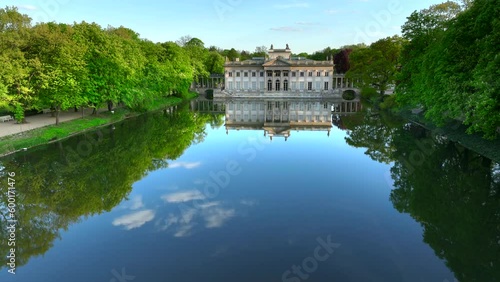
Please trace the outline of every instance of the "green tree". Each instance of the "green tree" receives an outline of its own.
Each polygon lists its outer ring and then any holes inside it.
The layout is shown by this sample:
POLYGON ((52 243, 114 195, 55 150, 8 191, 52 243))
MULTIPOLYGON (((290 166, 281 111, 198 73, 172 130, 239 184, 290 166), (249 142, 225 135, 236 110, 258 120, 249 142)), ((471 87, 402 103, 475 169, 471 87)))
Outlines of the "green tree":
POLYGON ((352 52, 350 55, 350 68, 346 75, 349 78, 360 81, 360 87, 373 87, 378 90, 379 93, 382 97, 390 84, 395 84, 396 76, 399 66, 399 60, 403 42, 402 38, 398 36, 394 36, 379 40, 368 47, 370 48, 361 48, 352 52))
POLYGON ((34 86, 39 98, 39 108, 50 106, 55 109, 56 121, 56 125, 59 124, 59 111, 85 104, 86 100, 82 92, 82 88, 80 82, 84 79, 85 73, 85 62, 83 56, 86 51, 84 45, 78 44, 73 40, 74 33, 73 29, 70 25, 50 23, 42 23, 35 26, 32 30, 32 35, 30 45, 30 49, 27 55, 32 59, 40 60, 40 64, 35 70, 34 86))
POLYGON ((205 60, 205 68, 209 74, 220 74, 224 73, 224 65, 225 61, 224 57, 217 52, 211 51, 210 50, 205 60))
POLYGON ((500 124, 500 101, 499 96, 500 86, 497 79, 500 62, 497 55, 500 51, 500 26, 498 22, 500 11, 498 7, 499 1, 476 0, 467 10, 460 13, 454 5, 447 6, 448 11, 434 8, 413 13, 403 27, 403 35, 408 41, 403 50, 401 58, 402 67, 397 99, 399 103, 410 106, 421 106, 426 110, 425 116, 438 125, 442 125, 451 119, 461 120, 465 124, 469 126, 468 132, 482 132, 486 138, 495 138, 500 124))
MULTIPOLYGON (((25 57, 25 53, 29 48, 29 44, 31 33, 31 18, 18 12, 17 8, 13 7, 0 8, 0 106, 10 110, 20 107, 24 110, 29 109, 36 103, 37 97, 34 92, 32 86, 31 81, 33 77, 33 68, 40 63, 35 59, 31 60, 25 57)), ((17 121, 22 123, 22 120, 17 121)))

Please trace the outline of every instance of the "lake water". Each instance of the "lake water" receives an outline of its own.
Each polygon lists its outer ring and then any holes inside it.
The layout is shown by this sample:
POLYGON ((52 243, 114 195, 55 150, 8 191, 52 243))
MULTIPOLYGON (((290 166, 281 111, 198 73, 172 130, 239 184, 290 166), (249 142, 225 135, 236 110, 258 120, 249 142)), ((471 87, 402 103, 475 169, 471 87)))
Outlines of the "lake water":
POLYGON ((9 273, 8 258, 0 268, 0 281, 39 282, 117 282, 278 281, 436 281, 500 281, 500 168, 498 164, 436 134, 396 118, 378 114, 356 102, 289 100, 235 100, 189 104, 135 118, 60 142, 36 148, 0 159, 2 225, 0 250, 3 256, 12 256, 7 238, 15 238, 15 275, 9 273), (8 181, 15 182, 16 230, 8 230, 8 181), (9 181, 7 173, 16 173, 9 181))

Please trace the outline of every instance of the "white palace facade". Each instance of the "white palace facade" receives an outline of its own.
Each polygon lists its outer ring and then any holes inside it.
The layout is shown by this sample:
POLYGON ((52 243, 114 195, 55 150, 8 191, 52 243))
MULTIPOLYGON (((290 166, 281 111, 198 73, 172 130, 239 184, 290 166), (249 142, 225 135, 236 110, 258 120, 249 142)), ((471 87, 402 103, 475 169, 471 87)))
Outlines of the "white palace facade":
POLYGON ((222 90, 215 96, 229 97, 270 97, 324 97, 333 95, 335 93, 334 88, 338 87, 334 83, 334 63, 332 58, 326 61, 318 61, 297 57, 292 57, 292 53, 287 43, 286 49, 274 49, 272 45, 267 58, 263 57, 258 57, 243 61, 226 61, 224 77, 225 84, 222 90))

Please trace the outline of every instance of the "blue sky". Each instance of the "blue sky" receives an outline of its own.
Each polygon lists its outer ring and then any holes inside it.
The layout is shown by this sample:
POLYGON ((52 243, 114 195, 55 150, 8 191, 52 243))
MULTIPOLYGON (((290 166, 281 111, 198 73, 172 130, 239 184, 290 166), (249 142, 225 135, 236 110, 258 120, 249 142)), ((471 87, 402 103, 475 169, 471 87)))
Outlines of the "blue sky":
POLYGON ((207 47, 213 45, 226 49, 234 47, 239 50, 254 51, 256 46, 265 46, 269 48, 272 43, 277 48, 284 48, 287 43, 294 53, 311 52, 329 47, 336 48, 345 45, 364 42, 368 44, 381 38, 400 33, 400 27, 414 10, 427 9, 430 5, 441 3, 445 0, 423 0, 415 1, 393 0, 278 0, 271 1, 257 0, 189 0, 177 1, 125 0, 121 1, 101 0, 9 0, 0 2, 3 6, 17 6, 21 12, 31 16, 34 22, 51 21, 70 23, 84 21, 97 23, 104 27, 108 25, 128 27, 139 33, 143 37, 155 42, 174 41, 185 35, 200 38, 207 47))

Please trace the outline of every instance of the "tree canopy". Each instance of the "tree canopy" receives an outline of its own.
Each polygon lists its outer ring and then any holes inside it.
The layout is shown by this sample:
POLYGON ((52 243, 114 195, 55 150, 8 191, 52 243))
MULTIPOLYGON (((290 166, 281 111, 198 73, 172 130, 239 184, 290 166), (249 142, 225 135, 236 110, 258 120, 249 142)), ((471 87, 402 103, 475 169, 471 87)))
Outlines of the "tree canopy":
POLYGON ((495 138, 500 127, 500 83, 498 79, 500 72, 500 8, 500 1, 476 0, 471 3, 467 1, 464 7, 452 2, 436 5, 411 15, 403 27, 403 36, 407 41, 402 51, 401 62, 402 67, 397 90, 397 101, 404 105, 424 107, 427 118, 440 126, 451 119, 457 119, 469 126, 468 132, 482 132, 486 138, 495 138))

